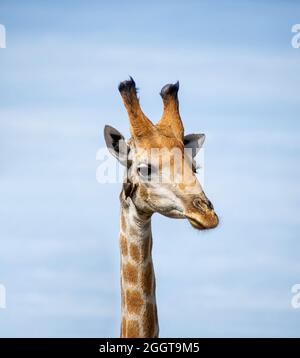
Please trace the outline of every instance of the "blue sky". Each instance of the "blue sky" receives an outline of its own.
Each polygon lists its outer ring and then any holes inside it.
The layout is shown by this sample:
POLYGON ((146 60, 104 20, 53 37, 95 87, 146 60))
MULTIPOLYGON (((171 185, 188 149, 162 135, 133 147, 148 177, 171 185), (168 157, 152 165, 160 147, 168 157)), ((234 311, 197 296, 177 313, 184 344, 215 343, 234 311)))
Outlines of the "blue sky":
POLYGON ((291 25, 300 22, 300 4, 295 1, 201 1, 136 2, 27 1, 23 2, 0 0, 0 23, 5 25, 7 33, 7 49, 0 49, 0 246, 0 281, 7 289, 7 309, 0 311, 0 336, 33 337, 103 337, 118 336, 120 314, 119 301, 118 202, 119 184, 101 185, 96 182, 96 151, 104 145, 102 131, 105 124, 112 124, 129 137, 128 121, 117 88, 118 82, 132 75, 137 82, 144 111, 155 121, 161 115, 161 100, 158 94, 164 84, 179 80, 181 111, 187 132, 206 132, 205 153, 205 189, 222 221, 216 230, 203 233, 195 232, 186 221, 168 219, 157 215, 153 219, 154 251, 161 336, 271 337, 300 335, 300 311, 291 307, 291 287, 300 281, 300 188, 300 125, 299 120, 300 50, 291 47, 291 25))

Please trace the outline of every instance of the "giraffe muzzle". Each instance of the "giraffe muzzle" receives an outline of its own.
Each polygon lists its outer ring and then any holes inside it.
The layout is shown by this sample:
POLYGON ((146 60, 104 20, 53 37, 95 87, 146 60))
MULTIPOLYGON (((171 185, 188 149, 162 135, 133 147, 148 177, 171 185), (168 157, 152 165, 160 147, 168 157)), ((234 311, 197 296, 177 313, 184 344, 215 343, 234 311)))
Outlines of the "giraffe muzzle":
POLYGON ((205 197, 206 198, 199 198, 199 197, 193 200, 193 207, 198 210, 193 210, 187 217, 189 221, 193 227, 199 230, 211 229, 216 227, 219 223, 219 219, 217 215, 214 210, 212 203, 205 197))

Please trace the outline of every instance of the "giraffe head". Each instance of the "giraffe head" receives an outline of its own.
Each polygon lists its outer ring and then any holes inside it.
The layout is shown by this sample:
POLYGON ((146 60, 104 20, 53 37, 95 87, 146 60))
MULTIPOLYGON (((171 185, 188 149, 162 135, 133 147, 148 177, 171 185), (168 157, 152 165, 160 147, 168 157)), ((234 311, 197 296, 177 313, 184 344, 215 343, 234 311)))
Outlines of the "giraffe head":
POLYGON ((205 138, 204 134, 192 134, 184 136, 184 129, 179 112, 178 93, 179 83, 165 85, 160 92, 163 102, 163 114, 156 126, 146 117, 140 106, 134 81, 131 77, 129 81, 120 82, 119 88, 130 122, 131 138, 127 142, 120 132, 109 126, 105 126, 104 134, 108 150, 127 168, 122 193, 124 201, 131 199, 138 210, 150 215, 157 212, 166 216, 176 218, 186 218, 197 229, 207 229, 216 227, 218 223, 218 218, 211 203, 206 196, 195 174, 196 170, 194 158, 201 147, 205 138))

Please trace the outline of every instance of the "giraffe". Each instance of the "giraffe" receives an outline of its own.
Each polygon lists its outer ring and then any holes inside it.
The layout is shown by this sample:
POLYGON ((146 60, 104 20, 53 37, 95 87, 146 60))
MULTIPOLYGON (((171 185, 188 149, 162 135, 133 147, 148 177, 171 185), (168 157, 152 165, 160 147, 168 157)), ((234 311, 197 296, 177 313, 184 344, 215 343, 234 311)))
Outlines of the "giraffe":
POLYGON ((131 137, 127 142, 121 133, 113 127, 106 125, 104 129, 104 135, 107 147, 111 153, 125 168, 123 187, 120 196, 120 237, 119 235, 121 270, 121 337, 128 338, 154 338, 159 336, 159 330, 155 290, 155 277, 152 259, 152 246, 151 217, 156 212, 171 218, 186 218, 193 227, 199 230, 210 229, 216 227, 219 221, 212 204, 207 198, 195 174, 196 170, 194 158, 205 140, 205 134, 192 134, 184 136, 184 127, 180 116, 178 96, 179 82, 165 85, 160 92, 163 102, 163 112, 161 118, 156 125, 151 122, 141 109, 134 80, 131 78, 119 84, 119 90, 129 117, 131 137), (177 167, 176 160, 182 165, 177 167), (153 149, 160 149, 153 154, 153 149), (176 148, 178 156, 173 153, 176 148), (165 172, 167 166, 170 170, 165 172))

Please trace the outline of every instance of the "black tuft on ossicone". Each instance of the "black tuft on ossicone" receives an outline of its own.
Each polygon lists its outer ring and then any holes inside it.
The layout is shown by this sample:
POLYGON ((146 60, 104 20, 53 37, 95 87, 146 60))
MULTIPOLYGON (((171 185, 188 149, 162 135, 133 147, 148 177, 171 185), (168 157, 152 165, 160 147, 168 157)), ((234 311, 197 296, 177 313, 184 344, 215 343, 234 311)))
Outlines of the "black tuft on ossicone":
POLYGON ((136 86, 135 82, 131 76, 128 77, 131 79, 123 81, 119 84, 118 88, 120 92, 124 92, 134 90, 136 93, 136 86))
POLYGON ((177 95, 179 88, 179 81, 178 81, 174 84, 168 84, 164 86, 161 90, 160 94, 163 99, 167 97, 168 96, 173 96, 177 97, 177 95))

